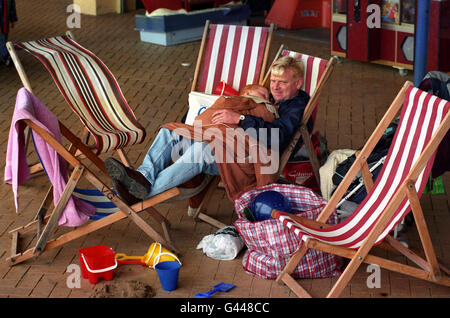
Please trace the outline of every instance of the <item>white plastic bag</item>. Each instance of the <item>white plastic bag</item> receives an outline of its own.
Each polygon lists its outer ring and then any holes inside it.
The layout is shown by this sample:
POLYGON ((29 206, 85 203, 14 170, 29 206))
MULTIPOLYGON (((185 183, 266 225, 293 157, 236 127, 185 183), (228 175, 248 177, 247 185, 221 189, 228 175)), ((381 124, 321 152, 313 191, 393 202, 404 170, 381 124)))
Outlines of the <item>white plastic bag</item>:
POLYGON ((209 235, 205 236, 197 246, 197 249, 203 249, 203 252, 209 257, 219 260, 231 260, 235 258, 243 247, 244 243, 234 226, 228 226, 219 230, 214 234, 209 235))

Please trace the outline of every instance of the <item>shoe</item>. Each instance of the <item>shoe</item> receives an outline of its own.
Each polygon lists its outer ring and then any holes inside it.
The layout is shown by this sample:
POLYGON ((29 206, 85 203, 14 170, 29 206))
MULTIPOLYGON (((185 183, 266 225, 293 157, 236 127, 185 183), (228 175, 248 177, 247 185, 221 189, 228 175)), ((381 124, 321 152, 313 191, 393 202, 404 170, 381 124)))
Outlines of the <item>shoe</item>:
POLYGON ((128 193, 137 198, 142 200, 145 199, 150 192, 151 188, 151 183, 139 172, 131 169, 127 167, 120 162, 113 158, 107 158, 105 161, 105 165, 108 175, 114 180, 120 182, 120 183, 128 193))
POLYGON ((112 184, 116 192, 120 199, 130 206, 134 205, 136 203, 140 202, 141 200, 137 198, 130 194, 120 182, 116 180, 112 179, 112 184))

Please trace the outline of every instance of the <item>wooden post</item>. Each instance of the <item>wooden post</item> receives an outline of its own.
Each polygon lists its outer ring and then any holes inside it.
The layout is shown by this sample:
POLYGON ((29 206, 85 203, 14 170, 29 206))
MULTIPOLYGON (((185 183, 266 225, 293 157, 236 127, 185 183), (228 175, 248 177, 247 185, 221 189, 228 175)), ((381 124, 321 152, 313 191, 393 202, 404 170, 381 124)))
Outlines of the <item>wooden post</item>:
POLYGON ((210 23, 210 20, 206 20, 205 26, 199 51, 199 56, 198 54, 197 62, 194 74, 193 83, 192 81, 191 91, 195 91, 197 88, 197 83, 200 70, 200 68, 203 58, 205 48, 206 40, 208 36, 209 27, 210 23))
POLYGON ((266 67, 268 58, 269 50, 270 52, 270 47, 273 35, 274 25, 275 24, 271 24, 269 28, 268 36, 266 42, 265 52, 263 58, 263 60, 261 68, 259 81, 260 83, 263 81, 263 77, 265 74, 266 67))

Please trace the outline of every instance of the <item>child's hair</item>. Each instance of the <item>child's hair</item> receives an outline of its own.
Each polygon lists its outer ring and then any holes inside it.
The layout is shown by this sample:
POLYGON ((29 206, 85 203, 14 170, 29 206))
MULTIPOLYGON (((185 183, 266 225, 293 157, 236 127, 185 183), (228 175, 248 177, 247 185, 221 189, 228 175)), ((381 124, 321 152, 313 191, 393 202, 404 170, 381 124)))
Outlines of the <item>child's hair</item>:
POLYGON ((286 68, 290 68, 293 71, 295 78, 300 79, 298 78, 303 78, 304 72, 304 66, 302 61, 298 59, 289 56, 285 56, 275 61, 271 67, 271 73, 277 76, 281 76, 284 72, 286 68))
POLYGON ((255 84, 249 84, 245 86, 241 89, 239 95, 250 95, 249 93, 257 89, 261 89, 262 88, 267 90, 267 88, 261 85, 255 84))

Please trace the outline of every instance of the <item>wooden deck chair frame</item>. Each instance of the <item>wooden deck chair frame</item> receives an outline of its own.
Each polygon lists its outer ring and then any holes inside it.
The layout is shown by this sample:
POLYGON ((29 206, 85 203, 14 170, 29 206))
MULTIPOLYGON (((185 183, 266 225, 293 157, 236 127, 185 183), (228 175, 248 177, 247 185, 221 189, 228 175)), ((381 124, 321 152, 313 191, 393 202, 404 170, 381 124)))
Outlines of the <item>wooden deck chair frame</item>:
POLYGON ((52 188, 51 186, 33 221, 26 225, 10 231, 12 238, 11 256, 7 258, 8 264, 14 265, 41 254, 46 251, 50 250, 109 225, 122 219, 128 217, 151 238, 174 251, 177 251, 169 236, 169 223, 153 206, 180 194, 177 188, 170 189, 147 200, 129 206, 125 203, 93 172, 75 156, 77 149, 81 151, 92 164, 106 175, 106 170, 103 161, 75 135, 59 121, 61 135, 71 143, 68 149, 44 129, 29 120, 23 120, 27 127, 41 136, 73 169, 63 193, 50 214, 46 215, 47 211, 50 210, 53 200, 52 188), (52 238, 57 227, 57 223, 63 211, 77 184, 82 178, 86 178, 89 183, 97 189, 121 210, 94 221, 89 221, 85 224, 55 238, 52 238), (36 245, 22 252, 18 249, 20 234, 37 231, 36 245), (164 234, 163 236, 137 214, 145 209, 152 217, 160 223, 164 234))
MULTIPOLYGON (((292 153, 300 138, 302 139, 306 147, 307 153, 310 160, 317 183, 320 187, 320 177, 319 173, 320 163, 311 140, 311 135, 307 128, 307 124, 310 119, 317 110, 318 106, 318 102, 325 85, 333 72, 335 64, 337 63, 337 59, 335 57, 331 57, 328 61, 322 74, 314 90, 310 95, 310 99, 304 111, 301 122, 294 136, 286 149, 283 153, 280 159, 280 163, 278 173, 278 175, 282 175, 284 169, 292 154, 292 153)), ((285 51, 290 52, 286 46, 282 44, 277 52, 272 64, 280 57, 282 56, 285 51)), ((269 70, 266 74, 262 83, 264 86, 268 86, 268 81, 270 77, 270 67, 269 70)), ((298 52, 293 52, 297 54, 303 54, 298 52)))
MULTIPOLYGON (((372 229, 358 249, 352 249, 326 243, 311 237, 305 238, 299 248, 292 256, 290 260, 277 278, 277 282, 284 283, 299 297, 312 297, 291 275, 296 266, 309 249, 318 250, 351 259, 345 269, 326 297, 339 297, 359 267, 362 263, 375 264, 386 269, 446 286, 450 286, 450 278, 444 274, 450 275, 449 270, 438 262, 428 230, 420 203, 418 194, 415 188, 415 183, 425 166, 434 153, 450 127, 450 110, 444 118, 420 156, 379 218, 372 229), (418 266, 417 267, 397 262, 381 257, 369 254, 375 243, 388 224, 398 207, 405 198, 409 200, 419 234, 424 253, 411 251, 388 234, 378 246, 401 254, 418 266)), ((326 223, 331 214, 358 172, 361 172, 368 194, 374 185, 368 168, 367 159, 384 132, 402 107, 406 89, 413 84, 407 81, 398 94, 371 136, 357 157, 354 163, 324 209, 315 221, 302 219, 292 215, 292 219, 316 229, 324 229, 330 226, 326 223)), ((280 211, 274 210, 271 215, 276 218, 280 215, 280 211)))
MULTIPOLYGON (((199 219, 212 225, 218 228, 222 228, 227 225, 208 215, 203 211, 220 182, 220 177, 214 177, 211 181, 204 193, 204 195, 193 217, 196 221, 199 219)), ((211 24, 208 19, 205 24, 204 30, 201 42, 198 56, 191 89, 191 91, 198 91, 201 68, 204 62, 206 46, 207 44, 208 34, 211 24)), ((274 26, 273 24, 269 26, 261 67, 260 73, 258 79, 258 83, 262 84, 264 77, 273 34, 274 26)))

